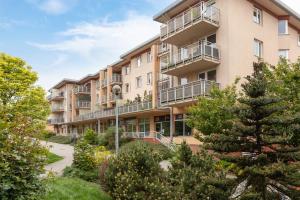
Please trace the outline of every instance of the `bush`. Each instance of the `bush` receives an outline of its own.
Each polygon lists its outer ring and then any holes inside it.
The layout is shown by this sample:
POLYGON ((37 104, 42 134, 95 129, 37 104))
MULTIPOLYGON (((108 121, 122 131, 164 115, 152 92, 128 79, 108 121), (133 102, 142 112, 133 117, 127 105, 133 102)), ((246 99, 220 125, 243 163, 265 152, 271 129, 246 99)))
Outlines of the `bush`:
POLYGON ((78 178, 82 179, 86 181, 93 182, 97 182, 98 180, 99 174, 99 170, 97 168, 88 170, 88 171, 77 168, 73 166, 69 167, 67 167, 64 169, 63 176, 66 177, 78 178))
POLYGON ((92 170, 96 168, 97 167, 97 163, 96 163, 94 147, 86 142, 85 140, 79 140, 79 141, 75 146, 74 153, 74 157, 73 166, 76 168, 86 171, 92 170))
POLYGON ((38 142, 27 137, 23 137, 17 134, 10 134, 8 135, 0 131, 0 200, 23 199, 28 199, 30 200, 37 199, 40 194, 44 192, 44 188, 39 176, 45 171, 43 170, 46 158, 46 150, 40 146, 38 142))
POLYGON ((56 135, 54 132, 46 130, 45 130, 41 132, 41 136, 38 138, 42 139, 45 139, 46 140, 56 135))
POLYGON ((173 192, 168 189, 165 179, 164 173, 160 167, 158 161, 158 157, 154 154, 149 146, 141 142, 137 142, 132 144, 131 148, 126 149, 126 151, 122 151, 115 157, 109 160, 109 164, 107 169, 104 175, 104 186, 108 191, 111 195, 113 199, 134 199, 138 200, 151 199, 174 199, 173 192))
MULTIPOLYGON (((115 149, 115 133, 116 127, 112 126, 107 129, 103 135, 97 137, 97 144, 101 146, 105 146, 108 149, 115 149)), ((119 138, 120 146, 127 143, 133 140, 126 138, 122 138, 123 133, 123 129, 119 129, 119 138)))
POLYGON ((165 160, 167 160, 173 157, 173 152, 169 149, 161 144, 155 144, 143 141, 133 141, 123 145, 120 149, 120 151, 127 151, 134 147, 137 143, 143 143, 143 145, 147 146, 147 148, 151 149, 152 153, 158 158, 156 159, 160 161, 165 160))
POLYGON ((93 145, 97 144, 97 134, 91 129, 87 129, 84 134, 83 138, 88 144, 92 144, 93 145))
POLYGON ((56 136, 50 137, 47 141, 55 143, 64 144, 71 144, 72 142, 71 136, 64 136, 58 135, 56 136))

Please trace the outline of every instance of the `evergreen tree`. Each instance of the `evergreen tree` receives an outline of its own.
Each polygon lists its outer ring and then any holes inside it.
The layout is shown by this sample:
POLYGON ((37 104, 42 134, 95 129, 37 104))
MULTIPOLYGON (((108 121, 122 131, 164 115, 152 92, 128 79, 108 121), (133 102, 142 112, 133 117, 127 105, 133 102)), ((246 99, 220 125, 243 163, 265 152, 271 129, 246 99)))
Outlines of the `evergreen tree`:
POLYGON ((286 195, 293 199, 297 199, 297 193, 294 186, 300 185, 300 180, 294 179, 299 176, 299 163, 300 157, 298 145, 293 144, 291 132, 294 134, 300 134, 295 132, 299 126, 299 120, 293 115, 289 115, 285 112, 286 106, 285 101, 275 93, 269 91, 269 83, 264 72, 265 63, 254 64, 254 72, 251 76, 247 76, 245 82, 241 85, 243 94, 238 100, 238 104, 231 111, 236 114, 237 118, 232 129, 209 135, 205 139, 206 146, 218 152, 221 158, 234 163, 239 169, 239 182, 241 182, 232 195, 232 199, 280 199, 279 196, 286 195), (294 177, 293 181, 290 177, 294 177))

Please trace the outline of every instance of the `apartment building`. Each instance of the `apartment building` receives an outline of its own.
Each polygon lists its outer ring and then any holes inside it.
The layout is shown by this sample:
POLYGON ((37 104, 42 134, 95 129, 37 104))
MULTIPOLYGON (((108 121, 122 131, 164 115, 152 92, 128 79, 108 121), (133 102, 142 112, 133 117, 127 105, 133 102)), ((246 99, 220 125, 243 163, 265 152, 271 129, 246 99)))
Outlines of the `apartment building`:
POLYGON ((252 63, 260 59, 274 65, 283 57, 295 62, 300 54, 300 16, 279 0, 211 0, 207 1, 191 0, 178 0, 154 16, 154 20, 161 23, 160 35, 144 43, 121 56, 119 61, 108 66, 97 74, 88 76, 79 81, 69 80, 64 80, 52 88, 52 94, 50 100, 52 108, 51 121, 58 132, 68 133, 72 132, 81 133, 87 128, 91 128, 100 133, 110 126, 115 124, 116 104, 118 104, 118 112, 121 126, 129 133, 144 133, 148 137, 152 133, 159 132, 166 136, 190 136, 196 130, 191 130, 185 123, 187 108, 195 103, 199 96, 209 96, 210 88, 214 85, 223 88, 232 83, 238 77, 243 77, 253 72, 252 63), (115 85, 119 85, 122 92, 118 97, 113 95, 112 90, 115 85), (59 95, 63 91, 63 98, 59 95))

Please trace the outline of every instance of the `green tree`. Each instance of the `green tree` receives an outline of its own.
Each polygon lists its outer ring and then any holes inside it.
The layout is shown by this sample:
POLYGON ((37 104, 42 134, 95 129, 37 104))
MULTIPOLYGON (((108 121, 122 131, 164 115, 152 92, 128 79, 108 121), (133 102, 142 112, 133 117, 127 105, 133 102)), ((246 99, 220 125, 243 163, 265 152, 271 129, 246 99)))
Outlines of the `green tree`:
POLYGON ((23 60, 4 54, 0 54, 0 173, 0 199, 39 199, 38 195, 43 191, 43 185, 39 177, 43 170, 45 159, 46 151, 40 146, 38 141, 31 139, 30 136, 38 133, 44 128, 46 119, 49 112, 49 105, 45 98, 45 92, 40 87, 34 86, 37 79, 37 74, 31 70, 31 67, 26 64, 23 60))
POLYGON ((265 68, 267 67, 265 63, 254 64, 254 72, 252 76, 247 76, 245 82, 241 85, 243 94, 239 99, 233 112, 238 116, 232 128, 226 131, 212 134, 204 140, 212 149, 221 154, 223 159, 235 163, 240 170, 239 176, 239 180, 243 180, 246 186, 242 189, 238 188, 233 195, 242 199, 260 199, 264 200, 278 198, 280 192, 294 198, 296 197, 297 193, 290 184, 295 184, 288 179, 292 176, 297 176, 299 164, 299 146, 295 147, 292 143, 292 138, 290 134, 290 130, 296 130, 292 127, 299 126, 298 119, 289 113, 285 113, 286 105, 281 97, 276 93, 270 91, 271 86, 266 77, 265 68))
POLYGON ((233 126, 231 121, 234 117, 233 113, 228 109, 235 104, 237 95, 236 94, 236 88, 234 85, 223 90, 221 90, 216 87, 212 88, 210 94, 210 98, 204 97, 200 97, 198 103, 194 106, 190 107, 188 111, 188 118, 187 122, 189 126, 195 128, 205 135, 209 135, 215 133, 219 133, 229 129, 233 126))

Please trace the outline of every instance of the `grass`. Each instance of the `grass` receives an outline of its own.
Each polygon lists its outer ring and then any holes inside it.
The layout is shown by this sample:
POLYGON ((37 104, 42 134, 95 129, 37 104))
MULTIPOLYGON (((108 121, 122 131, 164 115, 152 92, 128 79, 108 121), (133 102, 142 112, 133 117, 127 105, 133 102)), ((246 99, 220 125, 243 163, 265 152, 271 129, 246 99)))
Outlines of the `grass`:
POLYGON ((50 152, 48 152, 47 157, 47 162, 46 160, 47 164, 49 164, 54 163, 63 159, 64 158, 60 156, 50 152))
POLYGON ((50 142, 62 144, 70 144, 71 142, 71 137, 69 136, 61 136, 57 135, 59 136, 53 136, 47 139, 48 142, 50 142))
POLYGON ((43 200, 111 200, 111 198, 101 190, 100 186, 96 184, 87 182, 83 180, 75 178, 71 178, 59 177, 61 178, 56 178, 47 180, 47 183, 48 191, 43 200))

